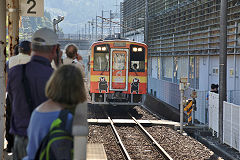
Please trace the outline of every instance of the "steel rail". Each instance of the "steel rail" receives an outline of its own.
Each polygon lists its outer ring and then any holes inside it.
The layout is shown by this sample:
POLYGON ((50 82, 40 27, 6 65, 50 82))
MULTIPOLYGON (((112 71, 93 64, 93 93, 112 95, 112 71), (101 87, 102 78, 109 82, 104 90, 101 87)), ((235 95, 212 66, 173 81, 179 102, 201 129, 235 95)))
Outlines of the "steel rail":
POLYGON ((122 142, 120 137, 114 125, 114 123, 110 117, 106 114, 108 118, 108 119, 110 122, 110 123, 115 135, 116 136, 118 141, 120 145, 122 150, 123 150, 124 155, 128 160, 132 160, 131 159, 123 143, 122 142))
POLYGON ((144 128, 133 116, 129 114, 136 123, 141 129, 148 137, 149 138, 150 138, 153 143, 162 154, 163 154, 164 158, 166 158, 168 160, 173 160, 173 159, 161 146, 151 135, 147 132, 144 128))

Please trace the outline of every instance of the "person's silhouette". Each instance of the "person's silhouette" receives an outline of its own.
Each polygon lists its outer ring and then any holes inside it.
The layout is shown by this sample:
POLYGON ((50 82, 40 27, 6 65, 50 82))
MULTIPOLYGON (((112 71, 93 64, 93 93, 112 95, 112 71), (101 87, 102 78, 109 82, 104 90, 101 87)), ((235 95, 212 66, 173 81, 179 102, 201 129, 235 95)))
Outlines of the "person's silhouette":
POLYGON ((137 63, 133 64, 133 70, 136 71, 137 71, 137 64, 135 64, 137 63))

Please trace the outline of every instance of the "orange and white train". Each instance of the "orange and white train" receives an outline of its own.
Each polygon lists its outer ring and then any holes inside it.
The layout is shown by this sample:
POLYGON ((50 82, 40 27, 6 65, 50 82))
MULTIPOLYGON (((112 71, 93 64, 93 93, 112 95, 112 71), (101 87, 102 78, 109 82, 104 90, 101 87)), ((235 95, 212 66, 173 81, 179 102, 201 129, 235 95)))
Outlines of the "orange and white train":
POLYGON ((147 44, 126 40, 105 40, 96 42, 91 46, 90 69, 90 88, 91 102, 94 104, 101 104, 124 105, 140 105, 144 102, 147 90, 147 44))

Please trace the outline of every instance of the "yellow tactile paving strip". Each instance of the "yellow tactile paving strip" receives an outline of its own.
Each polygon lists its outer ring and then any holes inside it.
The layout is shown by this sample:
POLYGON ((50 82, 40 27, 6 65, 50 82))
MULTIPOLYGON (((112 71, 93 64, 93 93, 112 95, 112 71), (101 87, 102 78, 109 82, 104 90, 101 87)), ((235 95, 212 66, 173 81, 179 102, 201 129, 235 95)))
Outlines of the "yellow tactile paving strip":
POLYGON ((87 160, 107 160, 107 158, 105 150, 103 144, 88 143, 87 146, 87 160))

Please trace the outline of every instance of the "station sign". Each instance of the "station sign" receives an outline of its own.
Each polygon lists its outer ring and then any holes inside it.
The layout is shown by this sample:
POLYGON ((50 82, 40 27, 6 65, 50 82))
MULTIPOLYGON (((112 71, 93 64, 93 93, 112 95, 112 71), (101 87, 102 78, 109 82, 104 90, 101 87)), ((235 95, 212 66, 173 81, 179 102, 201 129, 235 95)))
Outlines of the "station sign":
POLYGON ((44 17, 44 0, 20 0, 20 11, 19 15, 22 16, 27 16, 40 17, 44 17))

